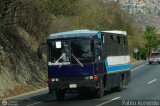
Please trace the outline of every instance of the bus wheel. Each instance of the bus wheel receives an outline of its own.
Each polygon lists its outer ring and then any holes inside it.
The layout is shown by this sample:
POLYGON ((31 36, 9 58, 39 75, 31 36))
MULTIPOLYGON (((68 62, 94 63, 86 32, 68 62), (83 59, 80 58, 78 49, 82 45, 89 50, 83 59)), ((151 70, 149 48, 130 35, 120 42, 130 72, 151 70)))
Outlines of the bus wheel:
POLYGON ((97 90, 96 95, 97 98, 102 98, 104 94, 104 86, 103 81, 101 81, 101 85, 99 89, 97 90))
POLYGON ((122 85, 123 81, 121 77, 120 80, 119 84, 116 88, 115 87, 116 91, 121 92, 123 87, 123 83, 122 85))
POLYGON ((65 97, 65 91, 63 90, 57 90, 56 92, 55 90, 56 97, 58 101, 63 101, 65 97))
POLYGON ((152 62, 149 62, 149 64, 152 64, 152 62))

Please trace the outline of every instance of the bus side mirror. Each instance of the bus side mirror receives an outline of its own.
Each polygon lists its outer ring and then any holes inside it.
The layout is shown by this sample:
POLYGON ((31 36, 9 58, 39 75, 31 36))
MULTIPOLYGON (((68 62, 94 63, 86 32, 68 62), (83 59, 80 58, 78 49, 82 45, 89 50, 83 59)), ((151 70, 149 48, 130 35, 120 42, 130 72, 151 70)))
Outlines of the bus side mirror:
POLYGON ((38 47, 37 51, 37 55, 39 59, 42 59, 42 50, 45 45, 45 43, 41 43, 38 47))
POLYGON ((101 55, 102 51, 102 46, 100 45, 98 45, 97 49, 99 50, 97 50, 99 55, 101 55))

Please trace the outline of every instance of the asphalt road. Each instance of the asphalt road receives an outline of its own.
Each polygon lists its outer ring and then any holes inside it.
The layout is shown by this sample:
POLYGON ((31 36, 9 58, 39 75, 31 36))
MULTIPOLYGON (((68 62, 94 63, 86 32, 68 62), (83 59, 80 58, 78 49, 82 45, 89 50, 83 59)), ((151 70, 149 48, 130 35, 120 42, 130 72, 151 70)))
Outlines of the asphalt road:
POLYGON ((99 99, 93 97, 86 94, 86 96, 82 98, 77 95, 79 94, 76 93, 66 94, 66 98, 65 101, 60 102, 56 101, 56 98, 54 94, 49 95, 47 94, 47 90, 37 93, 35 93, 28 95, 16 98, 13 99, 8 102, 12 102, 10 103, 15 104, 17 103, 18 106, 138 106, 160 106, 160 64, 154 64, 150 65, 145 61, 135 64, 133 64, 133 67, 131 71, 132 79, 131 83, 128 85, 124 86, 122 91, 120 92, 114 92, 114 91, 106 93, 104 97, 99 99))

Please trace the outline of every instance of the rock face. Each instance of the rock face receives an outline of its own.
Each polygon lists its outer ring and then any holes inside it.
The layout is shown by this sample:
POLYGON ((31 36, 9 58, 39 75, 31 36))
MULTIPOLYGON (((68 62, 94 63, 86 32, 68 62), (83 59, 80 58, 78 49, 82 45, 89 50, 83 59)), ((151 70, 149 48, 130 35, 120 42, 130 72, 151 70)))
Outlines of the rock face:
POLYGON ((136 22, 145 30, 146 26, 154 26, 156 29, 158 34, 159 33, 160 35, 160 20, 159 22, 160 18, 159 16, 147 15, 138 14, 134 14, 133 16, 136 22))
POLYGON ((118 0, 118 3, 122 4, 127 11, 132 14, 136 14, 139 13, 145 15, 151 15, 160 16, 160 0, 118 0))
POLYGON ((160 33, 160 25, 159 27, 160 21, 159 22, 160 18, 160 0, 117 0, 118 3, 122 5, 123 5, 124 9, 131 14, 132 14, 132 15, 137 23, 139 23, 139 24, 145 31, 146 26, 154 26, 157 30, 158 33, 160 33))
POLYGON ((8 95, 9 95, 9 90, 14 90, 16 87, 17 86, 32 85, 33 86, 39 84, 43 85, 41 86, 46 85, 47 73, 46 65, 44 61, 37 58, 36 51, 37 46, 38 42, 32 35, 32 37, 28 35, 27 34, 22 28, 16 26, 8 28, 8 30, 3 32, 6 32, 4 33, 0 33, 0 85, 1 83, 0 90, 0 97, 2 97, 8 95))
MULTIPOLYGON (((158 33, 160 33, 160 25, 159 27, 160 21, 159 22, 160 18, 160 0, 109 0, 110 1, 115 2, 121 5, 122 5, 122 6, 126 11, 127 12, 132 15, 136 22, 139 23, 140 26, 145 30, 146 27, 148 26, 152 26, 156 28, 158 33)), ((103 2, 107 2, 108 0, 102 0, 103 2)))

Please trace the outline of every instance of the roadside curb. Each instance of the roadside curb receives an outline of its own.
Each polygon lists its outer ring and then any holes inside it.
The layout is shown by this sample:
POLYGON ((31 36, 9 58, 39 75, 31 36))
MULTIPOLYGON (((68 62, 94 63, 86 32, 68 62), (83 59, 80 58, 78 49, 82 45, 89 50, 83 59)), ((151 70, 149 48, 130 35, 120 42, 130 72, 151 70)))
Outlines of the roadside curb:
POLYGON ((46 88, 44 88, 33 91, 28 92, 18 95, 6 98, 2 99, 5 100, 9 100, 17 98, 28 95, 40 92, 41 92, 49 89, 48 88, 47 86, 46 88))

